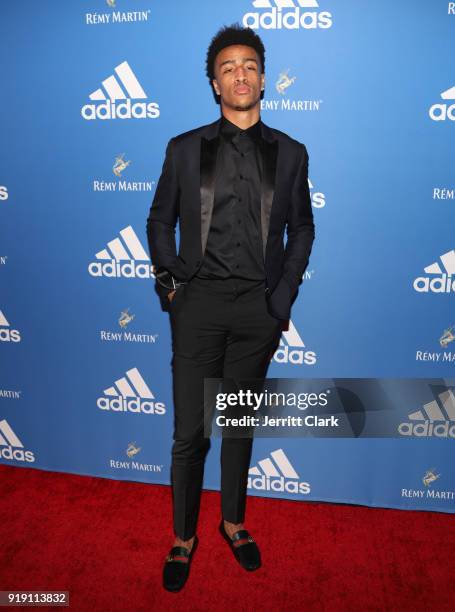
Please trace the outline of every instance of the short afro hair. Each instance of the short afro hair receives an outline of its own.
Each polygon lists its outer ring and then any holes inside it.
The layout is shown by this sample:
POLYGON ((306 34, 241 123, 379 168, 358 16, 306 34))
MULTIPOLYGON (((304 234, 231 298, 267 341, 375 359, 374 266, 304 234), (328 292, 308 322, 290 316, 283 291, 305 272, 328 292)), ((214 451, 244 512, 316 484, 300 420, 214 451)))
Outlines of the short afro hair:
POLYGON ((229 26, 225 26, 220 29, 212 39, 207 52, 206 61, 206 74, 211 84, 215 77, 214 73, 215 59, 218 53, 226 47, 233 45, 243 45, 251 47, 257 52, 260 60, 262 73, 265 73, 265 49, 261 39, 251 28, 244 28, 239 23, 229 26))

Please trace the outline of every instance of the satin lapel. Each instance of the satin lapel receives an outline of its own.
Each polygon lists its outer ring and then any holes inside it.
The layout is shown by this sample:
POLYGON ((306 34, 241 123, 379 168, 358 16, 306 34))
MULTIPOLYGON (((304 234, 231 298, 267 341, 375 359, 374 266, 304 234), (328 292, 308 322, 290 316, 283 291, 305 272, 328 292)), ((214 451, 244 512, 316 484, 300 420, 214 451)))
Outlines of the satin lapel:
POLYGON ((219 136, 209 140, 203 137, 201 141, 200 172, 200 187, 201 209, 201 237, 202 255, 204 254, 209 233, 214 201, 215 177, 217 156, 219 141, 219 136))
POLYGON ((262 174, 261 203, 261 226, 263 250, 264 261, 265 261, 266 247, 269 230, 271 212, 275 188, 275 180, 278 152, 278 140, 272 142, 261 140, 262 174))

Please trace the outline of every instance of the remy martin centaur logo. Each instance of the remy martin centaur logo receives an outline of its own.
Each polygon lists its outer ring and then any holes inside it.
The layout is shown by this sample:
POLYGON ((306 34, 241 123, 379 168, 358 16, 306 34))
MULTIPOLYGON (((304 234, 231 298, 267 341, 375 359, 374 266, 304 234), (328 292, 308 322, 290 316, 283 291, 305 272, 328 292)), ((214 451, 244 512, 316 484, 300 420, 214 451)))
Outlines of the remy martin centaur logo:
POLYGON ((94 277, 125 278, 137 278, 146 279, 153 278, 152 266, 148 255, 131 226, 128 226, 120 231, 119 236, 108 242, 106 248, 96 253, 95 257, 97 261, 91 262, 88 267, 89 274, 94 277))
POLYGON ((276 98, 266 98, 261 101, 261 111, 319 111, 323 101, 320 99, 310 99, 306 97, 299 96, 299 92, 292 89, 292 93, 297 94, 291 97, 287 95, 289 90, 298 77, 289 75, 291 69, 286 69, 281 72, 275 84, 275 90, 280 95, 276 98))
POLYGON ((138 446, 136 442, 130 442, 126 449, 126 455, 129 460, 121 459, 109 459, 109 467, 112 469, 131 471, 132 470, 146 472, 150 472, 161 473, 164 468, 164 464, 157 464, 143 463, 135 460, 136 456, 142 451, 142 447, 138 446))
MULTIPOLYGON (((100 340, 104 342, 125 342, 144 343, 155 344, 158 340, 159 334, 144 333, 138 330, 136 325, 131 325, 135 318, 135 314, 129 312, 129 307, 121 312, 117 320, 119 328, 115 329, 106 329, 100 330, 100 340)), ((151 332, 149 324, 147 327, 147 332, 151 332)))
POLYGON ((116 156, 112 168, 112 172, 117 180, 93 180, 93 192, 105 192, 109 193, 116 192, 138 192, 151 191, 156 181, 136 180, 128 180, 123 177, 123 173, 128 169, 131 164, 131 160, 125 158, 124 152, 123 154, 116 156))
POLYGON ((448 345, 455 340, 455 325, 453 325, 445 330, 439 340, 440 346, 443 348, 447 348, 448 345))
POLYGON ((453 501, 455 498, 455 491, 451 490, 442 490, 440 487, 440 482, 441 474, 434 468, 426 470, 421 479, 421 481, 425 488, 401 488, 401 497, 406 498, 419 499, 423 501, 432 500, 453 501))
MULTIPOLYGON (((142 22, 148 22, 151 13, 151 9, 130 11, 126 10, 114 10, 117 9, 117 0, 105 0, 106 5, 113 10, 109 12, 91 12, 85 14, 85 21, 86 25, 100 25, 121 24, 142 22)), ((122 0, 121 4, 125 5, 126 4, 122 0)), ((129 1, 126 5, 131 4, 129 1)))
POLYGON ((439 346, 445 350, 441 351, 429 350, 429 346, 424 349, 420 349, 416 351, 416 361, 423 361, 437 363, 445 363, 449 362, 455 364, 455 344, 452 345, 455 339, 455 325, 445 329, 439 339, 439 346), (453 345, 454 350, 452 352, 451 349, 453 345))

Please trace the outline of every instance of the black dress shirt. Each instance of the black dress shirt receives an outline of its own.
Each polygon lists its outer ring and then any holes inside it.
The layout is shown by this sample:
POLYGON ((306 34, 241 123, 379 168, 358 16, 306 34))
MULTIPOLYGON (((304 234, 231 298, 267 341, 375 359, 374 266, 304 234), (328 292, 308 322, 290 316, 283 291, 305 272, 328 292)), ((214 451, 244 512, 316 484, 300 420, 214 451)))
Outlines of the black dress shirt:
POLYGON ((220 130, 220 140, 217 159, 213 210, 208 238, 202 265, 196 277, 208 279, 242 278, 252 280, 265 280, 265 275, 261 231, 261 177, 262 171, 259 144, 261 137, 261 129, 260 120, 245 131, 228 121, 223 115, 220 130))

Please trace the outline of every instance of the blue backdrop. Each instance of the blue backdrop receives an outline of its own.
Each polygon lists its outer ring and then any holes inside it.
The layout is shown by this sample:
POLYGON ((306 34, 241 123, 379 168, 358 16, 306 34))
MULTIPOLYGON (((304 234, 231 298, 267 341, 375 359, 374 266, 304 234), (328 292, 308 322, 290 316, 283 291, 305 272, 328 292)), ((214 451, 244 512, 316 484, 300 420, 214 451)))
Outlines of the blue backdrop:
MULTIPOLYGON (((289 325, 269 369, 269 377, 391 379, 395 382, 369 381, 387 397, 388 438, 371 438, 358 431, 355 438, 266 438, 255 441, 249 486, 250 494, 455 512, 455 405, 453 396, 455 359, 455 154, 453 143, 455 124, 455 3, 444 0, 370 0, 231 0, 224 2, 164 0, 82 0, 67 2, 25 0, 1 4, 0 43, 2 54, 0 205, 0 461, 5 464, 156 483, 169 483, 172 425, 170 324, 155 295, 146 246, 145 224, 169 137, 217 119, 219 112, 205 75, 205 52, 218 27, 238 21, 257 29, 266 46, 266 91, 261 118, 306 144, 310 155, 310 181, 316 228, 314 251, 289 325)), ((205 487, 219 488, 219 440, 214 440, 206 468, 205 487)))

